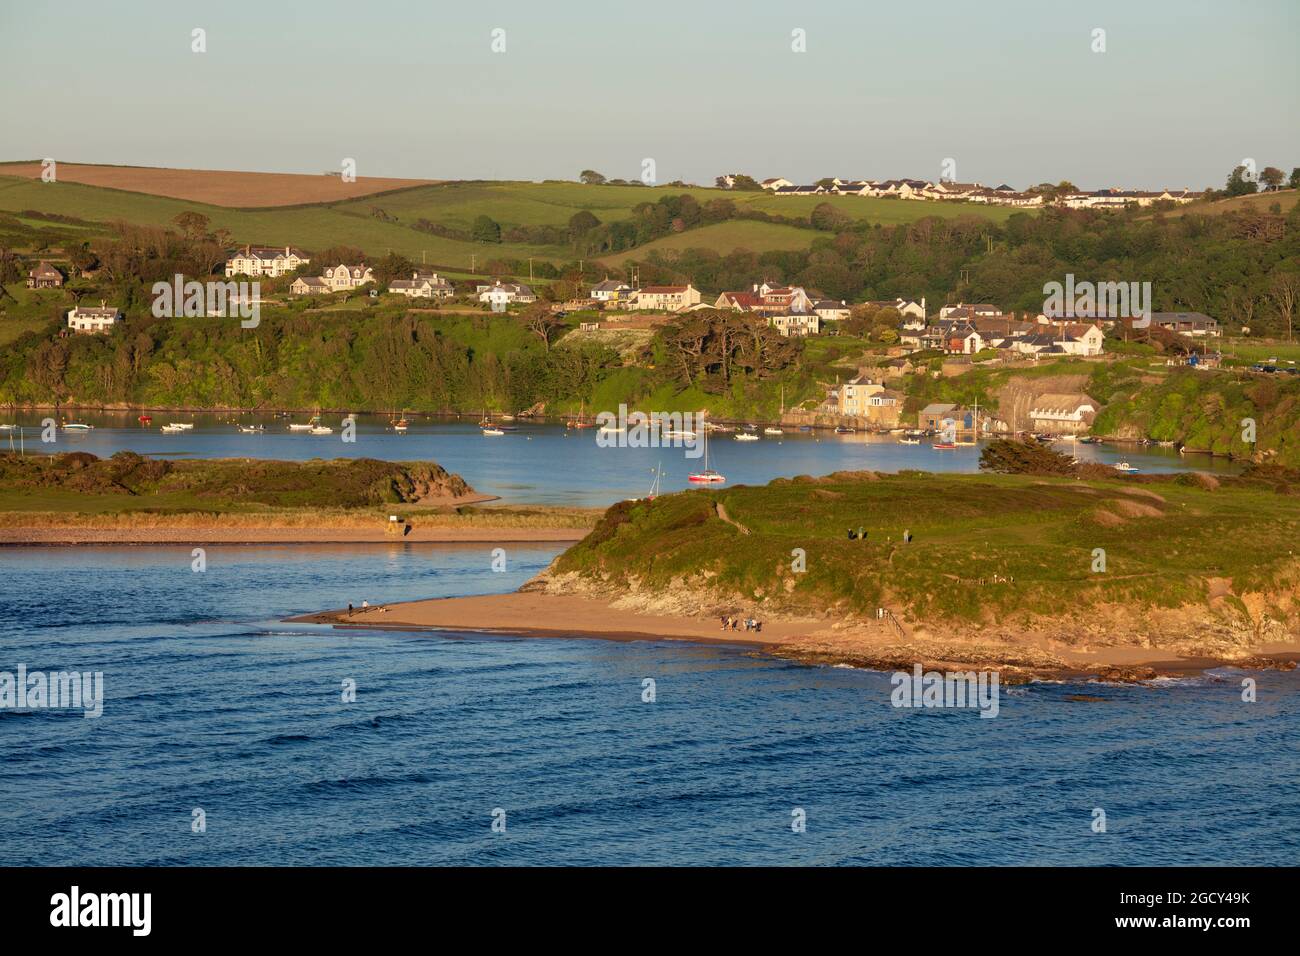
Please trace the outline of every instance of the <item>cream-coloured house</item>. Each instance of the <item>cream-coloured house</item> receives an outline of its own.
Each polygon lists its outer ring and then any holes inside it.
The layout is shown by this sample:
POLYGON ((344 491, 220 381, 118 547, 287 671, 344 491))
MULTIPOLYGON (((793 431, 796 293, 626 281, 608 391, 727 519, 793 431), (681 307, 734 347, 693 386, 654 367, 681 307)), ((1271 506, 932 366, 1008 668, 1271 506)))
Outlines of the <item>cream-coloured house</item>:
POLYGON ((297 277, 290 287, 290 292, 295 295, 322 294, 327 294, 332 291, 328 284, 320 277, 297 277))
POLYGON ((286 274, 311 261, 302 250, 292 246, 278 247, 254 247, 247 244, 242 250, 238 250, 226 261, 225 272, 226 277, 238 275, 278 277, 286 274))
POLYGON ((860 374, 839 387, 838 398, 838 409, 841 415, 866 416, 869 397, 885 392, 884 385, 870 377, 860 374))
POLYGON ((330 292, 346 291, 374 281, 373 268, 363 265, 350 266, 345 264, 335 266, 326 268, 321 277, 330 292))
POLYGON ((639 290, 631 302, 631 308, 639 310, 660 310, 672 312, 683 311, 701 302, 701 294, 691 283, 684 286, 648 286, 639 290))
POLYGON ((75 307, 67 312, 67 326, 75 332, 93 334, 109 332, 113 326, 124 320, 121 311, 115 307, 108 307, 102 302, 100 307, 75 307))
POLYGON ((1029 413, 1033 430, 1055 434, 1076 434, 1086 431, 1091 425, 1099 408, 1099 404, 1084 393, 1047 393, 1036 398, 1029 413))

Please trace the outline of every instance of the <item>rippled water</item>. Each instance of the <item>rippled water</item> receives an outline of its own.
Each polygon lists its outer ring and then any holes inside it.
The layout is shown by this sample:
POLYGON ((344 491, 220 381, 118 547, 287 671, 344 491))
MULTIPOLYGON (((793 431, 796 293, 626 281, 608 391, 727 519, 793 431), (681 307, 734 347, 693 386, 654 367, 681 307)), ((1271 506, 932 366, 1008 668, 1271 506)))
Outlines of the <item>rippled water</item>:
MULTIPOLYGON (((603 507, 623 498, 647 494, 657 468, 663 469, 662 491, 688 488, 687 475, 702 466, 699 457, 687 458, 683 449, 598 447, 594 430, 568 432, 558 424, 520 424, 517 433, 485 438, 473 422, 415 418, 407 434, 399 435, 386 428, 387 417, 359 416, 355 442, 343 442, 337 415, 326 420, 336 431, 327 437, 288 432, 285 420, 243 415, 239 421, 265 423, 266 434, 240 434, 229 416, 156 413, 151 429, 136 425, 134 415, 104 413, 79 415, 79 420, 98 426, 88 433, 57 431, 55 444, 39 442, 40 414, 25 413, 17 419, 24 425, 28 452, 82 450, 104 457, 123 449, 163 457, 249 457, 294 460, 343 457, 369 457, 387 460, 432 460, 461 475, 478 491, 520 503, 603 507), (195 422, 193 432, 163 435, 157 429, 168 421, 195 422)), ((900 445, 894 436, 838 435, 828 431, 804 435, 792 429, 786 435, 743 444, 723 434, 710 442, 711 463, 726 475, 729 484, 762 484, 780 476, 821 475, 840 470, 977 472, 980 450, 977 446, 938 451, 928 445, 900 445)), ((1226 460, 1200 454, 1181 456, 1172 448, 1059 443, 1056 448, 1082 459, 1114 463, 1124 459, 1145 472, 1188 470, 1227 472, 1238 468, 1226 460)), ((7 449, 14 436, 0 432, 0 445, 7 449)))
POLYGON ((1295 673, 1258 672, 1259 702, 1242 704, 1237 671, 1153 688, 1040 685, 1004 690, 998 719, 980 719, 974 710, 901 710, 890 707, 888 675, 841 668, 809 668, 714 646, 346 631, 278 623, 287 614, 348 603, 508 590, 545 565, 553 549, 511 547, 507 573, 492 573, 488 547, 393 544, 368 547, 208 548, 208 571, 194 574, 187 548, 0 549, 5 612, 0 618, 0 668, 103 670, 107 701, 99 720, 68 711, 0 712, 0 864, 696 864, 1094 864, 1294 864, 1300 847, 1296 752, 1300 682, 1295 673), (1090 832, 1095 807, 1107 813, 1108 833, 1090 832), (207 833, 190 832, 193 809, 206 811, 207 833), (357 701, 341 702, 341 681, 356 680, 357 701), (657 702, 642 703, 642 680, 655 679, 657 702), (806 833, 790 829, 795 807, 807 812, 806 833), (505 810, 506 833, 490 830, 497 808, 505 810), (1081 689, 1104 702, 1070 701, 1081 689))

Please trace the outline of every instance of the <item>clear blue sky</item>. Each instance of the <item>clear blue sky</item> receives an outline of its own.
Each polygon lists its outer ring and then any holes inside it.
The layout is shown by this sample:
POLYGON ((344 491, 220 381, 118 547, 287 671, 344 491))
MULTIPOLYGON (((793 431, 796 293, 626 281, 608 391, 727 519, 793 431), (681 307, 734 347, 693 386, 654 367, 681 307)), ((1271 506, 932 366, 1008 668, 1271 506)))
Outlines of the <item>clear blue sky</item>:
POLYGON ((347 2, 204 4, 147 0, 41 3, 0 2, 0 159, 57 158, 65 161, 317 173, 354 156, 360 175, 448 178, 573 179, 583 167, 635 179, 646 156, 656 160, 658 179, 707 183, 726 170, 805 181, 821 176, 938 178, 944 157, 956 159, 957 179, 1022 186, 1066 177, 1080 186, 1221 186, 1230 168, 1247 157, 1289 170, 1300 163, 1300 3, 1295 0, 1134 0, 1094 2, 744 2, 347 2), (189 52, 194 27, 207 29, 207 53, 189 52), (791 30, 806 30, 807 53, 791 52, 791 30), (491 52, 491 30, 506 30, 506 53, 491 52), (1106 53, 1091 52, 1093 28, 1106 29, 1106 53))

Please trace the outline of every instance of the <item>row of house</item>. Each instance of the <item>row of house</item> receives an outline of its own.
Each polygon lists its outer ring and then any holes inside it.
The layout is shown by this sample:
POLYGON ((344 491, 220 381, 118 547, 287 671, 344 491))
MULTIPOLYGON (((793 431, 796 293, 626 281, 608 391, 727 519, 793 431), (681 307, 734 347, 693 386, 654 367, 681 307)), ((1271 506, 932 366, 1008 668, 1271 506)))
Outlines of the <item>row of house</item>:
MULTIPOLYGON (((977 182, 961 183, 946 180, 934 181, 911 179, 883 180, 831 180, 829 184, 795 185, 781 177, 763 181, 762 186, 777 196, 847 195, 925 201, 958 201, 1019 207, 1039 207, 1047 202, 1042 194, 1020 192, 1005 184, 989 188, 977 182)), ((1128 205, 1148 206, 1163 200, 1180 204, 1190 202, 1197 197, 1188 189, 1148 191, 1112 188, 1065 195, 1055 198, 1054 203, 1071 208, 1113 208, 1128 205)))

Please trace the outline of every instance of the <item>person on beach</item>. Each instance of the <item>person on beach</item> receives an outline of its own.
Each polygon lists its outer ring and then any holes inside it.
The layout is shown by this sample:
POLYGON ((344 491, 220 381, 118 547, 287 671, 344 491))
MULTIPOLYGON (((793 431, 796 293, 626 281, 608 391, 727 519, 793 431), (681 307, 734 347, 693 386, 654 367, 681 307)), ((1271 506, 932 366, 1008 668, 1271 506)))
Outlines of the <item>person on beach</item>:
POLYGON ((860 526, 857 532, 857 539, 865 541, 867 538, 867 532, 860 526))
POLYGON ((847 536, 849 540, 854 540, 857 536, 855 532, 851 528, 847 530, 847 536))
POLYGON ((354 612, 354 608, 353 604, 349 601, 348 608, 348 616, 351 617, 354 612))
POLYGON ((903 543, 907 544, 911 542, 911 534, 910 530, 905 530, 903 536, 903 543))

